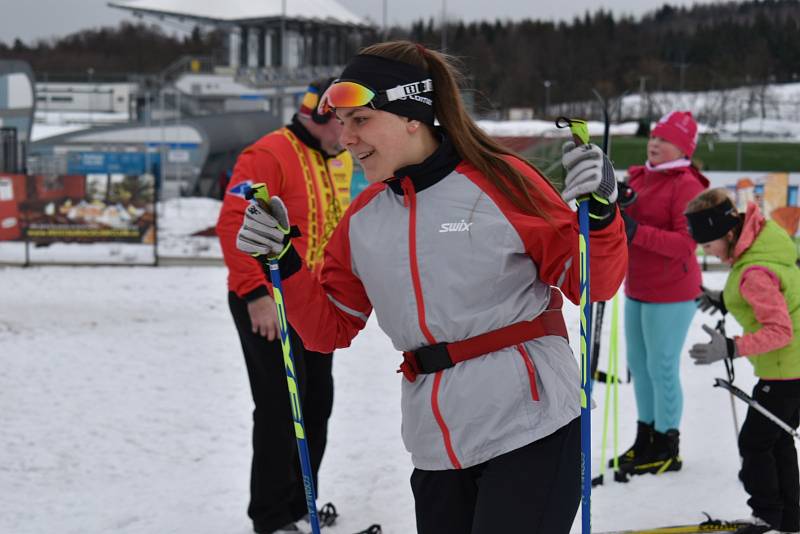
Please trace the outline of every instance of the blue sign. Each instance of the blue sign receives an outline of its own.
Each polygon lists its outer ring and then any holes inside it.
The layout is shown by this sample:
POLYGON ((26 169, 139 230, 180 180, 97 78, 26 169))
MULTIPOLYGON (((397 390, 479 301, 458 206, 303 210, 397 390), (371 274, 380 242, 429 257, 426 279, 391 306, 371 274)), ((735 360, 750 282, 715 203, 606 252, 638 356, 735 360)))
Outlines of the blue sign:
POLYGON ((80 175, 89 174, 112 174, 139 175, 154 171, 160 164, 160 154, 156 153, 147 154, 136 152, 115 153, 111 152, 75 152, 68 155, 67 168, 67 173, 80 175))

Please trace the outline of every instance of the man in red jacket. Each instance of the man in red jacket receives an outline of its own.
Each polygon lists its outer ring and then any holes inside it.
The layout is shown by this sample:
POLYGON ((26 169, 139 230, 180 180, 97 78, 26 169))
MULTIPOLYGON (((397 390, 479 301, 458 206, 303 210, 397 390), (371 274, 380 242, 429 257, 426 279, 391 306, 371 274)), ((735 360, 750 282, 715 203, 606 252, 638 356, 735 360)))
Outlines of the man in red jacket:
MULTIPOLYGON (((302 235, 292 242, 311 269, 318 273, 326 243, 350 201, 352 158, 339 145, 340 124, 329 114, 321 115, 316 110, 319 97, 330 84, 330 80, 320 80, 310 85, 299 110, 289 125, 265 136, 243 151, 238 159, 225 195, 217 226, 217 230, 228 271, 229 304, 244 352, 252 394, 255 403, 249 515, 257 533, 289 533, 299 531, 295 523, 306 514, 306 502, 293 431, 276 309, 268 279, 257 261, 236 249, 236 237, 248 203, 245 197, 246 190, 255 183, 266 183, 270 194, 281 196, 302 235)), ((305 350, 299 337, 290 326, 290 333, 300 387, 306 433, 315 485, 318 489, 317 474, 326 443, 327 425, 333 401, 332 355, 305 350)))

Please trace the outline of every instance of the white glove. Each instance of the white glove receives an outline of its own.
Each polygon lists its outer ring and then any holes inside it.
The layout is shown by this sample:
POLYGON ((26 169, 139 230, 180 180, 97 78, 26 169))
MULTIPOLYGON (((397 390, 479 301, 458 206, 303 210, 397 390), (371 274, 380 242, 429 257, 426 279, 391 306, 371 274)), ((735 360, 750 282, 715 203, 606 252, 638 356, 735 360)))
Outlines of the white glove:
POLYGON ((267 208, 252 202, 245 210, 245 216, 237 236, 237 249, 250 254, 266 255, 271 258, 280 258, 288 249, 291 244, 289 236, 290 228, 288 213, 283 201, 277 195, 270 198, 267 208))
POLYGON ((562 164, 566 170, 565 183, 562 198, 567 202, 593 193, 607 200, 611 203, 615 202, 618 196, 616 179, 613 167, 603 152, 598 146, 591 144, 576 146, 571 140, 562 145, 562 164))

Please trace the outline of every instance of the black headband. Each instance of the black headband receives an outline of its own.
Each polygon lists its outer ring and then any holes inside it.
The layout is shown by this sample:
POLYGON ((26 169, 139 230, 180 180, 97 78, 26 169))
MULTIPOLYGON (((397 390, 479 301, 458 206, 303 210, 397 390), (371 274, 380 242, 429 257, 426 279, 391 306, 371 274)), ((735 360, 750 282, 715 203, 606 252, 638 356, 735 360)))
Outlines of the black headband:
MULTIPOLYGON (((374 55, 361 54, 354 57, 347 65, 341 75, 340 79, 358 82, 376 91, 385 91, 403 85, 421 82, 432 77, 423 69, 410 64, 374 55)), ((392 101, 380 107, 381 110, 420 121, 430 125, 434 125, 433 91, 392 101)))
POLYGON ((736 214, 736 211, 731 200, 726 198, 723 202, 715 206, 699 211, 685 214, 688 224, 690 233, 695 241, 701 244, 710 242, 721 238, 738 225, 741 221, 740 216, 736 214))

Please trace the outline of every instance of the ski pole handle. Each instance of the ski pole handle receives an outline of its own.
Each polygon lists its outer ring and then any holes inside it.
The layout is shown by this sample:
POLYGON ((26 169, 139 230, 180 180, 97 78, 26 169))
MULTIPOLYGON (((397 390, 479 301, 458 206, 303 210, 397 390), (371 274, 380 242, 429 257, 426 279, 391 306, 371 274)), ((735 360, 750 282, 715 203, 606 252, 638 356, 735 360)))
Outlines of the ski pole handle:
POLYGON ((268 188, 265 183, 256 183, 251 186, 248 193, 245 195, 249 198, 254 199, 262 207, 267 207, 270 198, 268 188))
MULTIPOLYGON (((269 194, 267 185, 264 183, 256 183, 245 190, 245 198, 250 201, 258 205, 262 208, 267 209, 269 200, 269 194)), ((250 255, 257 258, 262 255, 254 252, 250 255)))
POLYGON ((567 117, 562 116, 557 118, 555 123, 557 128, 569 128, 571 132, 573 140, 576 146, 584 145, 589 143, 590 139, 587 122, 582 119, 567 118, 567 117))

